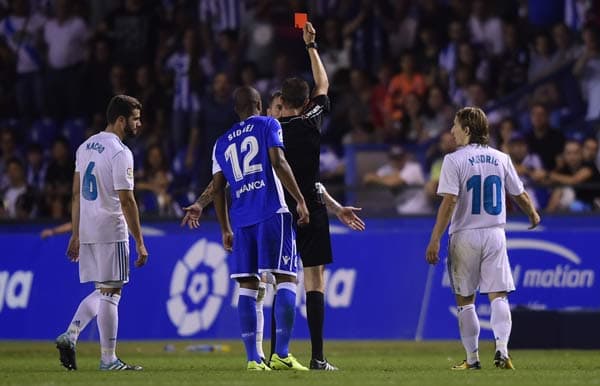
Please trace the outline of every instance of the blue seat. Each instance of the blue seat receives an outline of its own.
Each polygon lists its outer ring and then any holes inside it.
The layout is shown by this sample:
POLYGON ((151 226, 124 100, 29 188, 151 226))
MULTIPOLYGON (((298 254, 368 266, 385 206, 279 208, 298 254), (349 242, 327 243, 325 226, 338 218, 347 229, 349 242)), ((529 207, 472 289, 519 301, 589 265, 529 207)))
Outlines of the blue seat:
POLYGON ((58 134, 58 127, 57 123, 53 120, 49 118, 42 118, 44 119, 37 120, 33 122, 30 128, 27 132, 27 136, 26 141, 32 143, 38 143, 44 147, 49 147, 57 136, 58 134))
POLYGON ((86 127, 87 129, 87 124, 85 120, 80 118, 76 118, 72 119, 68 119, 64 122, 61 130, 61 134, 68 140, 74 150, 78 148, 80 144, 84 141, 85 133, 86 127))

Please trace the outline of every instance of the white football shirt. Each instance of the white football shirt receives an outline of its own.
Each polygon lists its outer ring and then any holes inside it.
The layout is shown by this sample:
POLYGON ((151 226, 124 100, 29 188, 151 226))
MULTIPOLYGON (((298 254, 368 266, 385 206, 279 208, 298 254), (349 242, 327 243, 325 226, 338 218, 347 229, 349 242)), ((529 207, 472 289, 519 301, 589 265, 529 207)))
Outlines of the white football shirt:
POLYGON ((118 190, 133 190, 134 184, 133 156, 130 150, 115 134, 103 131, 87 139, 77 150, 75 171, 80 173, 80 226, 79 233, 80 243, 87 244, 116 242, 128 240, 128 228, 121 207, 118 190))
POLYGON ((508 155, 490 147, 474 144, 469 144, 444 157, 437 193, 440 195, 449 194, 458 196, 457 204, 451 220, 449 234, 462 230, 502 226, 506 221, 506 204, 505 191, 512 195, 521 195, 524 190, 523 185, 508 155))

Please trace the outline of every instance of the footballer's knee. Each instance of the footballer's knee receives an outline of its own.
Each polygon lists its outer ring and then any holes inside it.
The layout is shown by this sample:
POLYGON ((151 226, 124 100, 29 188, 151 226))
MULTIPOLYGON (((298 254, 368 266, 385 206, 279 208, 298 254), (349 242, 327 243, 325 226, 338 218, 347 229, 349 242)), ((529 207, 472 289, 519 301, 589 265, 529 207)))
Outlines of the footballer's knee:
POLYGON ((240 288, 244 288, 254 290, 258 290, 259 286, 259 282, 258 278, 254 277, 242 277, 244 278, 239 278, 235 279, 239 282, 240 288))
POLYGON ((472 304, 474 304, 475 295, 474 294, 469 296, 463 296, 456 294, 458 295, 455 295, 457 306, 461 307, 464 306, 472 304))
POLYGON ((321 266, 307 267, 304 268, 304 284, 306 292, 317 291, 323 293, 325 292, 324 269, 324 265, 319 265, 321 266))
POLYGON ((113 294, 121 295, 121 288, 99 288, 101 294, 104 295, 115 295, 113 294))
POLYGON ((285 274, 274 274, 275 278, 277 284, 286 282, 295 283, 293 284, 297 283, 297 279, 296 276, 289 275, 285 274))
POLYGON ((507 298, 507 292, 505 291, 501 291, 503 292, 492 292, 488 294, 488 296, 490 303, 497 298, 507 298))

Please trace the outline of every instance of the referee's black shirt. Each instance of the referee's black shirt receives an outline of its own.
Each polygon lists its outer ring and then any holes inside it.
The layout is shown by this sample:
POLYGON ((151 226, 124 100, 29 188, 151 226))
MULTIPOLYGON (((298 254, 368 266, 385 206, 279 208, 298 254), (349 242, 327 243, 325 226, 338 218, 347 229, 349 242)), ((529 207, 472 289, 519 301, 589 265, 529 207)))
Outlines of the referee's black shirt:
MULTIPOLYGON (((330 102, 327 95, 318 95, 312 99, 300 116, 283 117, 279 119, 282 127, 285 150, 285 157, 290 165, 301 192, 305 199, 306 204, 310 212, 322 206, 319 202, 315 188, 315 183, 319 181, 319 168, 321 131, 324 115, 330 108, 330 102)), ((296 202, 285 190, 286 201, 290 211, 296 216, 296 202)))

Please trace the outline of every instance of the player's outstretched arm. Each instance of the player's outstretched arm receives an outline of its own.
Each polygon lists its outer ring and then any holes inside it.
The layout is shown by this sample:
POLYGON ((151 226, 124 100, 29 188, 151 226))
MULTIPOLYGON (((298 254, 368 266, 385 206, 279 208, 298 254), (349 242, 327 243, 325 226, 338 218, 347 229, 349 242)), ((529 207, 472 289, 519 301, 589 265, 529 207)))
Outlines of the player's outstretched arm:
POLYGON ((528 229, 534 229, 540 223, 541 219, 534 206, 527 192, 525 191, 521 194, 513 197, 517 203, 520 208, 528 215, 531 225, 528 229))
POLYGON ((146 264, 148 257, 148 253, 145 246, 140 224, 138 207, 134 195, 133 190, 119 190, 118 192, 122 210, 130 232, 135 240, 138 257, 135 263, 135 267, 141 267, 146 264))
POLYGON ((213 192, 214 202, 217 218, 221 228, 223 246, 225 250, 231 252, 233 248, 233 234, 230 223, 229 218, 225 192, 226 181, 222 172, 218 172, 213 175, 213 192))
POLYGON ((315 87, 313 91, 313 96, 324 95, 328 94, 329 82, 328 77, 316 47, 310 47, 315 43, 316 37, 316 31, 311 23, 307 22, 303 29, 303 39, 306 45, 310 60, 312 73, 315 84, 315 87))
POLYGON ((186 212, 184 218, 182 219, 181 226, 185 226, 187 224, 190 229, 195 229, 199 227, 199 222, 204 208, 210 204, 214 199, 214 183, 212 179, 209 184, 204 191, 196 201, 191 205, 182 209, 186 212))
POLYGON ((80 175, 78 171, 74 173, 72 188, 72 218, 71 222, 72 226, 72 234, 70 238, 67 251, 67 255, 69 259, 74 262, 78 261, 79 257, 79 231, 80 209, 80 175))
POLYGON ((40 237, 43 239, 57 235, 71 232, 73 228, 72 223, 73 222, 68 222, 62 224, 55 227, 45 229, 41 232, 40 237))
POLYGON ((324 185, 321 184, 323 191, 323 195, 325 203, 329 211, 335 214, 341 222, 350 228, 357 231, 361 231, 365 230, 366 226, 364 222, 361 218, 356 215, 355 211, 361 211, 363 208, 359 208, 350 206, 343 206, 332 197, 328 192, 324 185))
POLYGON ((437 213, 436 222, 432 231, 430 240, 426 250, 426 261, 430 264, 437 264, 439 261, 440 240, 449 223, 457 202, 457 196, 445 193, 437 213))
POLYGON ((277 176, 280 180, 285 188, 293 197, 297 204, 297 212, 299 217, 298 224, 301 225, 309 224, 309 212, 306 206, 304 198, 298 186, 292 171, 285 157, 282 149, 278 147, 271 147, 269 150, 269 155, 272 166, 277 176))

